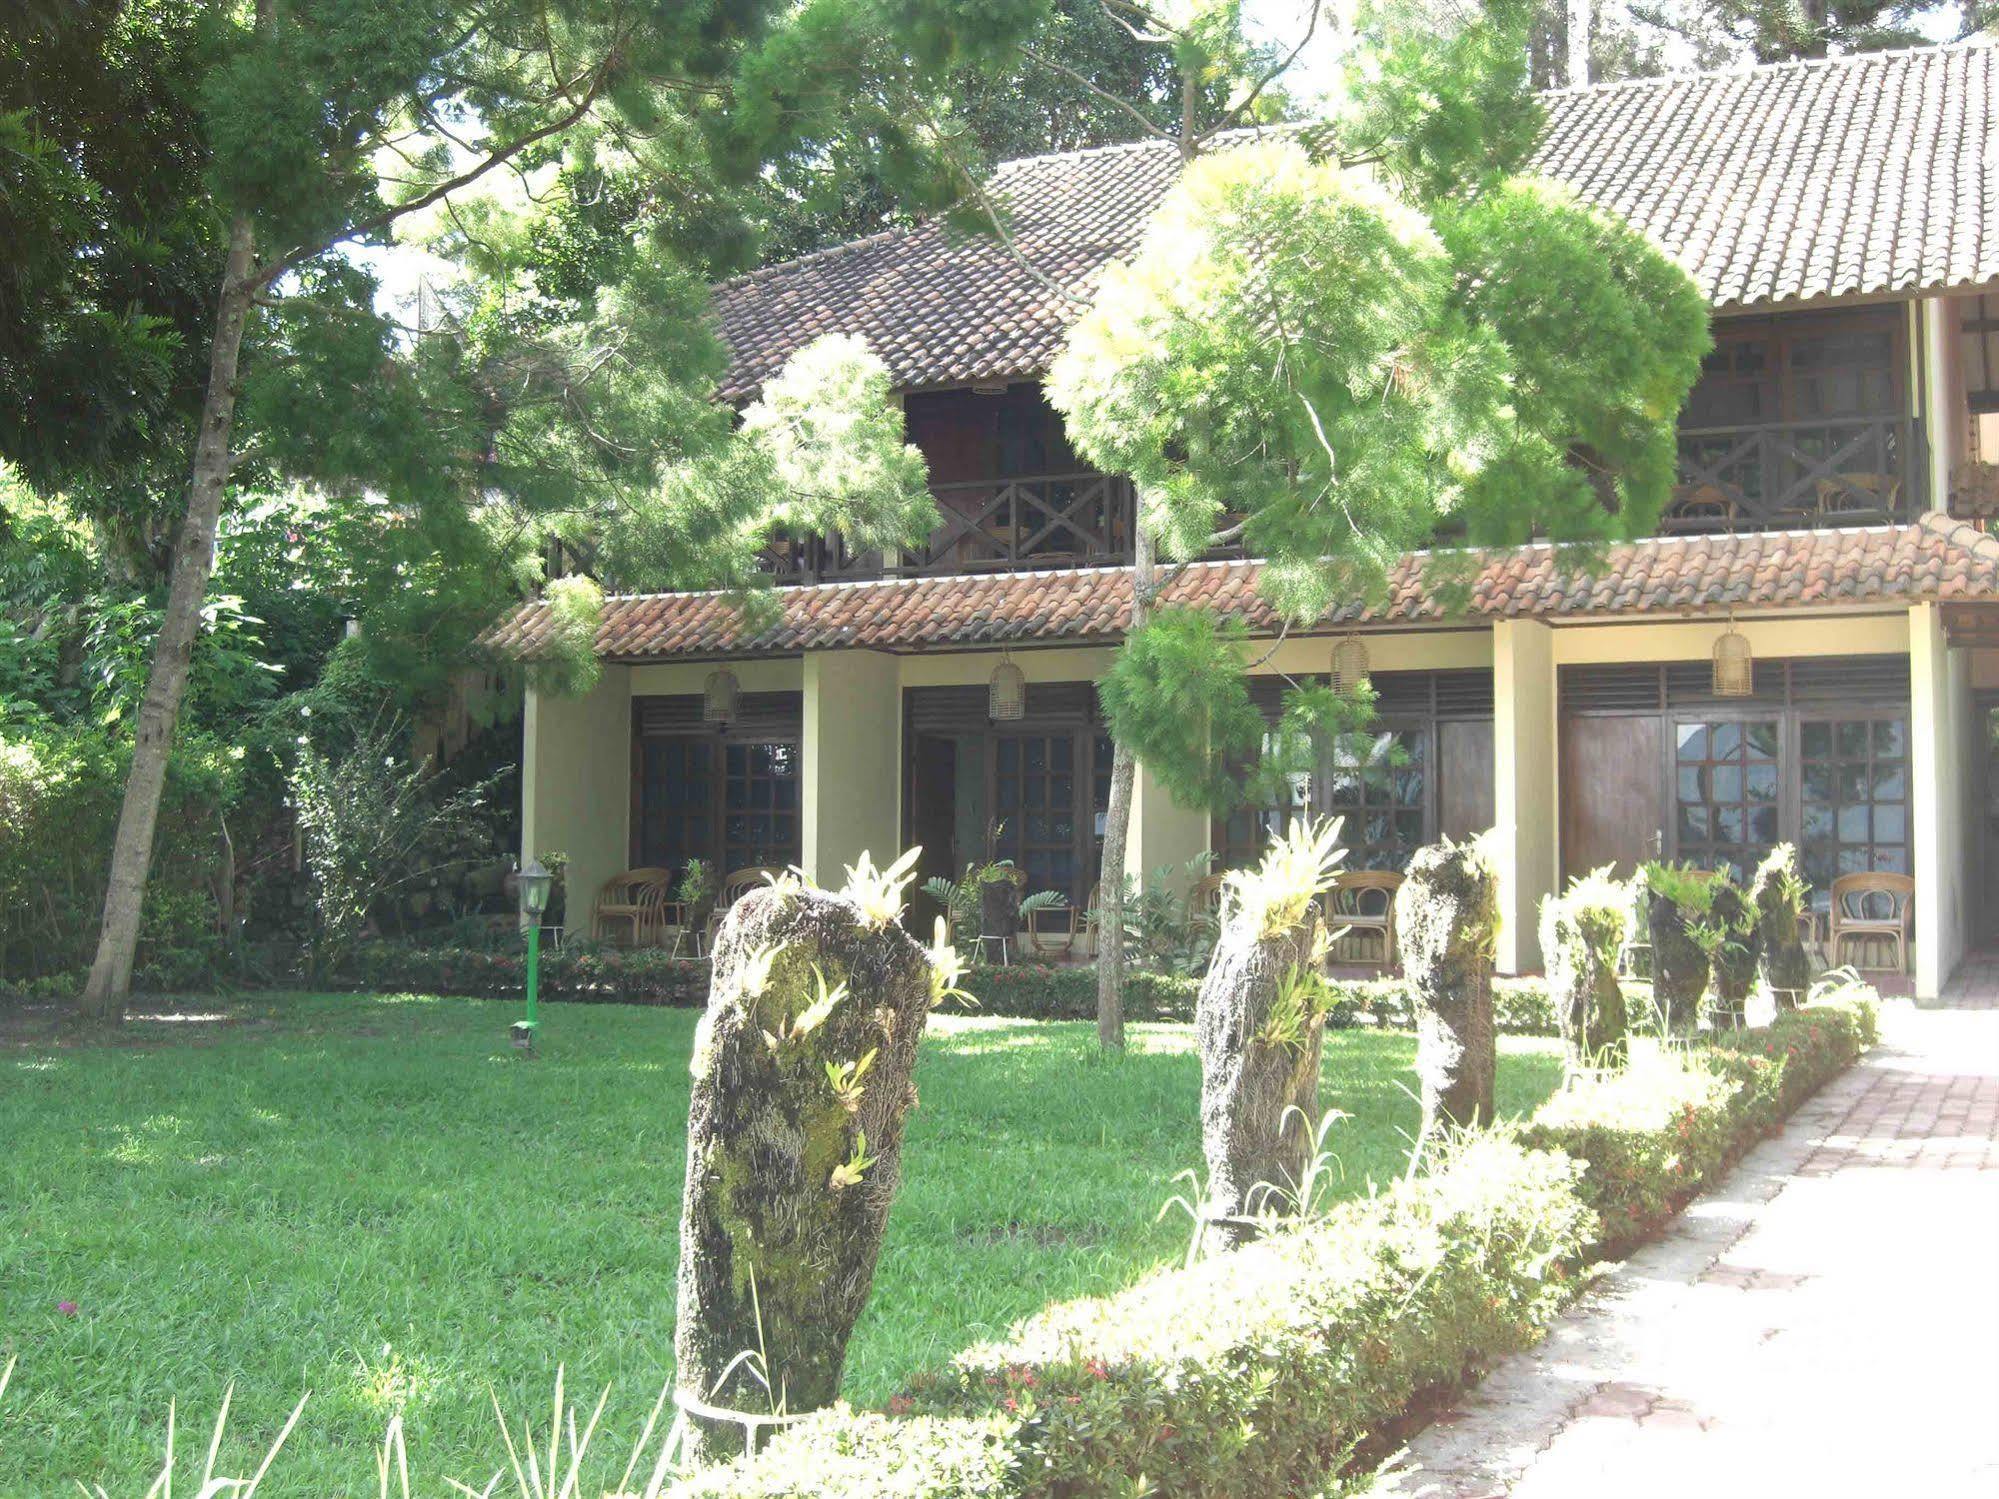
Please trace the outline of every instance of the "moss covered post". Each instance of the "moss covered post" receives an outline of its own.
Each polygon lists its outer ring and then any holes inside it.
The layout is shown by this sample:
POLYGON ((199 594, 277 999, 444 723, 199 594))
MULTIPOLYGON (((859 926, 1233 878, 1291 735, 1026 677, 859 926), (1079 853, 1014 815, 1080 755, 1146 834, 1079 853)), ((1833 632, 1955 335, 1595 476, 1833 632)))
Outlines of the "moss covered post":
POLYGON ((1396 899, 1397 936, 1418 1031, 1417 1069, 1420 1082, 1425 1136, 1439 1120, 1465 1125, 1488 1123, 1493 1118, 1496 1050, 1491 988, 1499 919, 1496 871, 1482 843, 1446 841, 1417 850, 1396 899))
POLYGON ((1662 1026, 1669 1032, 1689 1032, 1695 1027, 1710 975, 1710 954, 1699 939, 1698 930, 1706 921, 1712 901, 1712 877, 1704 872, 1667 864, 1648 864, 1643 871, 1649 893, 1648 934, 1651 945, 1654 1003, 1662 1026))
POLYGON ((1207 1170, 1204 1245, 1232 1248, 1258 1235, 1258 1220, 1297 1210, 1317 1140, 1319 1075, 1327 990, 1319 971, 1325 936, 1315 899, 1331 884, 1338 823, 1298 829, 1275 843, 1258 870, 1233 874, 1226 888, 1221 928, 1196 1004, 1196 1036, 1202 1063, 1202 1128, 1207 1170))
POLYGON ((1759 961, 1756 914, 1740 887, 1724 876, 1715 881, 1708 924, 1700 935, 1710 949, 1712 997, 1709 1011, 1716 1027, 1740 1028, 1746 1024, 1748 997, 1755 981, 1759 961))
POLYGON ((1628 1014, 1617 972, 1618 956, 1629 933, 1632 892, 1628 886, 1612 878, 1609 865, 1573 882, 1567 892, 1544 901, 1541 914, 1541 943, 1554 1012, 1564 1040, 1566 1059, 1571 1070, 1623 1068, 1628 1060, 1628 1014))
POLYGON ((913 1066, 940 969, 898 923, 901 884, 883 880, 863 855, 865 873, 838 895, 793 882, 752 892, 732 906, 715 944, 710 997, 694 1046, 678 1288, 677 1389, 695 1461, 714 1461, 737 1453, 780 1412, 798 1413, 830 1404, 837 1395, 850 1335, 868 1297, 898 1176, 905 1117, 914 1101, 913 1066))
POLYGON ((1810 962, 1800 933, 1809 889, 1797 871, 1795 847, 1787 843, 1776 846, 1758 867, 1751 885, 1750 900, 1755 912, 1760 975, 1771 993, 1779 1014, 1800 1008, 1810 985, 1810 962))

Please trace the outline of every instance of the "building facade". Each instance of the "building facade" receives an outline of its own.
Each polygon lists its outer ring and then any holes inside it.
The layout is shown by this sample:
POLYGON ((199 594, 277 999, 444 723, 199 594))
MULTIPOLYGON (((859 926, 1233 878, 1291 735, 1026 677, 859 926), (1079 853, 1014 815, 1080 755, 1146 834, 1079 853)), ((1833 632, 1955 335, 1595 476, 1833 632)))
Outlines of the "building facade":
MULTIPOLYGON (((1915 877, 1914 988, 1934 995, 1962 954, 1992 932, 1986 867, 1999 859, 1990 711, 1999 701, 1999 542, 1986 534, 1999 494, 1999 68, 1990 49, 1969 46, 1611 85, 1554 94, 1538 168, 1648 231, 1694 276, 1715 309, 1715 349, 1681 417, 1681 482, 1658 536, 1614 547, 1585 575, 1544 545, 1475 555, 1469 605, 1448 611, 1423 585, 1428 557, 1407 558, 1388 602, 1292 630, 1258 668, 1257 695, 1274 710, 1279 675, 1325 677, 1336 640, 1359 639, 1380 701, 1371 745, 1331 749, 1281 804, 1218 817, 1178 807, 1141 772, 1127 867, 1137 872, 1251 860, 1268 830, 1303 807, 1344 817, 1350 866, 1396 868, 1421 842, 1493 828, 1505 899, 1502 968, 1536 969, 1538 903, 1575 873, 1659 857, 1747 867, 1776 841, 1795 842, 1819 898, 1839 873, 1888 869, 1915 877), (1732 629, 1755 659, 1750 696, 1715 696, 1710 653, 1732 629)), ((1129 484, 1081 463, 1040 391, 1065 321, 1043 278, 1076 285, 1131 248, 1178 167, 1170 149, 1146 143, 1009 163, 995 177, 1019 255, 924 224, 757 272, 719 289, 718 314, 733 360, 724 395, 744 400, 797 349, 828 331, 864 336, 901 384, 909 439, 925 452, 942 519, 924 547, 898 556, 853 553, 838 537, 790 537, 770 549, 782 606, 777 624, 750 635, 723 596, 611 596, 596 645, 605 671, 587 697, 527 700, 523 855, 567 854, 575 902, 625 867, 798 865, 829 882, 857 855, 922 844, 929 873, 997 855, 1082 905, 1096 881, 1110 758, 1094 693, 1124 622, 1134 511, 1129 484), (1003 659, 1028 679, 1023 717, 989 722, 986 685, 1003 659), (729 723, 702 720, 703 688, 725 666, 741 689, 729 723)), ((1220 556, 1189 565, 1168 593, 1277 636, 1250 558, 1220 556)), ((497 633, 503 648, 532 656, 547 618, 531 604, 497 633)))

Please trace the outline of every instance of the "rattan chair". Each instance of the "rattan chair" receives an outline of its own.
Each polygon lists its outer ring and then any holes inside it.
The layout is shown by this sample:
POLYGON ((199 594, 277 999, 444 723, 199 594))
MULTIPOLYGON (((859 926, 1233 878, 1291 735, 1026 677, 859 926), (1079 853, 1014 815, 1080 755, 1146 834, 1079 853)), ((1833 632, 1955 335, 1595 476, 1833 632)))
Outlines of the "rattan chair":
POLYGON ((1841 962, 1843 944, 1851 942, 1885 942, 1893 945, 1895 956, 1893 972, 1906 972, 1909 936, 1913 916, 1914 878, 1904 874, 1880 871, 1850 873, 1836 878, 1831 889, 1829 915, 1829 959, 1835 967, 1841 962))
POLYGON ((706 923, 705 944, 711 954, 715 935, 728 911, 742 896, 776 878, 782 871, 764 866, 752 866, 730 872, 722 880, 712 909, 706 923))
POLYGON ((619 923, 627 923, 631 946, 643 945, 648 932, 663 932, 672 874, 666 868, 642 867, 624 871, 604 882, 597 893, 592 914, 590 933, 592 940, 604 940, 607 926, 619 923))
POLYGON ((1393 871, 1354 870, 1338 874, 1324 899, 1326 919, 1330 928, 1344 938, 1373 938, 1380 946, 1379 967, 1385 974, 1398 962, 1395 909, 1396 893, 1405 881, 1404 875, 1393 871))
POLYGON ((1067 956, 1073 954, 1083 936, 1091 930, 1099 905, 1101 885, 1092 885, 1087 901, 1081 908, 1068 903, 1055 907, 1039 908, 1026 913, 1023 920, 1023 933, 1030 949, 1038 956, 1067 956))

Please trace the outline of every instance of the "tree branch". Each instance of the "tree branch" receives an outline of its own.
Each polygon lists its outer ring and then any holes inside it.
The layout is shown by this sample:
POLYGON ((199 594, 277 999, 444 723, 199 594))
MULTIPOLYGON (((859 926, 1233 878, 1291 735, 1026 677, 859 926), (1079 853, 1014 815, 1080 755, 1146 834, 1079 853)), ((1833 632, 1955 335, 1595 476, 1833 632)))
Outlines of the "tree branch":
POLYGON ((1175 137, 1160 128, 1148 117, 1127 100, 1099 86, 1082 73, 1064 64, 1042 56, 1022 43, 1017 48, 1018 52, 1030 61, 1082 86, 1091 95, 1121 110, 1133 119, 1148 136, 1164 141, 1172 141, 1175 137))

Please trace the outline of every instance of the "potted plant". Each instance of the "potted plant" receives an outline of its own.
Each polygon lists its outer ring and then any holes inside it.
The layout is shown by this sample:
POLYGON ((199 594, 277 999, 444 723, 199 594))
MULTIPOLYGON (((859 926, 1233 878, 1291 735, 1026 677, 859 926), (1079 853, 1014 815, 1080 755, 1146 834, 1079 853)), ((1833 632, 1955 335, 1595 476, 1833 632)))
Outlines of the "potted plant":
POLYGON ((683 908, 683 917, 691 930, 700 931, 712 908, 719 886, 715 865, 698 857, 692 857, 687 861, 672 898, 683 908))

